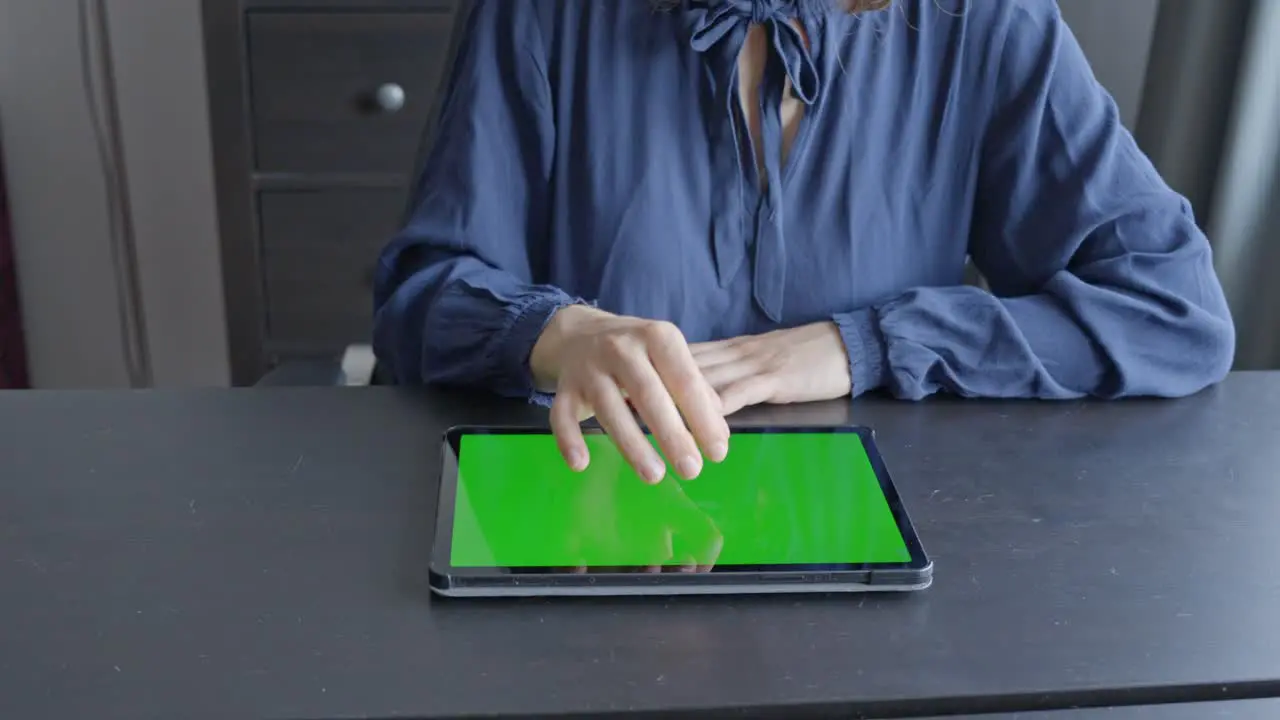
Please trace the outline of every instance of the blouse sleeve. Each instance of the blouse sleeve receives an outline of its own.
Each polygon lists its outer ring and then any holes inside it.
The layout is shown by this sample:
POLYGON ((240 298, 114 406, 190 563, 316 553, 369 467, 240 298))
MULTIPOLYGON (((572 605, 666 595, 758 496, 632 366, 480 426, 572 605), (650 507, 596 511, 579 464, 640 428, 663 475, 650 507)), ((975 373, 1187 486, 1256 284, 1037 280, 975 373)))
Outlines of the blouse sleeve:
POLYGON ((1112 98, 1097 82, 1075 38, 1051 0, 1010 0, 979 172, 979 195, 969 249, 992 291, 969 287, 919 288, 878 306, 836 317, 852 360, 855 394, 883 386, 900 397, 920 398, 942 390, 964 396, 1035 398, 1183 396, 1221 380, 1233 365, 1234 327, 1213 265, 1209 243, 1197 226, 1188 202, 1167 186, 1121 124, 1112 98))
POLYGON ((534 282, 547 257, 549 176, 555 140, 544 48, 532 1, 479 0, 468 18, 446 90, 436 141, 418 182, 415 205, 406 224, 381 254, 375 281, 374 351, 399 384, 433 383, 482 387, 510 397, 541 399, 528 370, 528 357, 543 328, 558 309, 581 301, 554 287, 534 282))

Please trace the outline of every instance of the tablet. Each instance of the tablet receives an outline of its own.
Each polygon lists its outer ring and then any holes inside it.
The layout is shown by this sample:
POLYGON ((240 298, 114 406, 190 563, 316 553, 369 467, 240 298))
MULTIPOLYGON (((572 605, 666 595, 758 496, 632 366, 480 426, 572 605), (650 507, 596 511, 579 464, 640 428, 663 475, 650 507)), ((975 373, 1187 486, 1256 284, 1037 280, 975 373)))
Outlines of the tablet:
POLYGON ((893 591, 919 590, 930 586, 933 569, 874 443, 872 430, 861 427, 779 427, 734 429, 727 458, 721 464, 707 463, 698 479, 683 482, 672 474, 656 485, 646 484, 626 463, 608 437, 599 431, 585 431, 592 462, 581 474, 568 468, 549 429, 458 427, 444 437, 435 541, 429 583, 436 594, 453 596, 659 595, 893 591))

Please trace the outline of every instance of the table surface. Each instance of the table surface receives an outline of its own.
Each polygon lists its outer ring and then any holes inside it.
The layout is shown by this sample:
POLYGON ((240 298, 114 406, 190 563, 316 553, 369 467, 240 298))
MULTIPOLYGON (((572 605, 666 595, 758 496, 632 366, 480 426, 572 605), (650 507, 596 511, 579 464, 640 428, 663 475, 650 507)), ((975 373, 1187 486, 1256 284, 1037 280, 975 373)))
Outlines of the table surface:
POLYGON ((0 393, 0 718, 425 718, 462 715, 740 710, 742 715, 919 715, 1280 696, 1280 524, 1280 374, 1242 374, 1191 400, 1112 403, 847 402, 759 411, 742 422, 870 424, 937 567, 933 588, 910 597, 433 601, 426 583, 434 513, 439 436, 453 423, 541 423, 542 411, 473 397, 382 388, 296 388, 131 392, 0 393))
MULTIPOLYGON (((1124 706, 1094 709, 1072 709, 1053 711, 1040 711, 974 716, 968 716, 969 720, 1274 720, 1280 717, 1280 699, 1257 699, 1223 702, 1206 702, 1165 705, 1124 706)), ((928 720, 959 720, 954 716, 946 718, 933 718, 928 720)))

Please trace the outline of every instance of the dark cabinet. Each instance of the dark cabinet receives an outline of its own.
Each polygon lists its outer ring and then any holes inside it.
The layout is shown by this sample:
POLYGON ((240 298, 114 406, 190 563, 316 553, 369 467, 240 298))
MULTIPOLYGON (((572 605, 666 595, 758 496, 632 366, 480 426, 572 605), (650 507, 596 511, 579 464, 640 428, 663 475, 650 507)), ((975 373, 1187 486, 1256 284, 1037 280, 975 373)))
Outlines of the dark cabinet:
POLYGON ((265 285, 266 311, 265 333, 268 353, 275 357, 311 357, 339 353, 347 344, 369 340, 373 307, 371 300, 373 271, 380 248, 393 233, 406 199, 402 190, 333 187, 304 190, 271 190, 258 194, 259 235, 262 246, 262 274, 265 285))
POLYGON ((376 255, 400 222, 425 127, 437 107, 437 92, 452 56, 452 39, 459 2, 445 0, 204 0, 206 53, 228 326, 234 382, 247 385, 280 361, 338 355, 348 344, 368 342, 372 316, 371 281, 376 255))
POLYGON ((452 18, 445 12, 319 13, 260 12, 248 15, 248 53, 251 82, 251 112, 257 171, 271 173, 403 173, 412 168, 415 146, 432 105, 442 66, 446 64, 452 18))

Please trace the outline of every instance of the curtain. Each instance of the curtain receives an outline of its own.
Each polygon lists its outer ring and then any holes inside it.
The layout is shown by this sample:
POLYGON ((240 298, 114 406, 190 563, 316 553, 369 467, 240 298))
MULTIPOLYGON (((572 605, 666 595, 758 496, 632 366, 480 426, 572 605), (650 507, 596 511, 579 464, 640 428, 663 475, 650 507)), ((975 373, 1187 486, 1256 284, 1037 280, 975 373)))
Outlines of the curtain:
POLYGON ((1236 369, 1280 369, 1280 280, 1272 277, 1280 273, 1280 45, 1272 40, 1280 34, 1280 0, 1232 0, 1224 3, 1201 0, 1162 0, 1136 134, 1138 141, 1170 183, 1189 198, 1214 247, 1216 266, 1229 300, 1238 331, 1236 369))
POLYGON ((28 387, 26 360, 16 284, 17 275, 14 258, 13 241, 6 197, 2 158, 0 152, 0 389, 13 389, 28 387))

